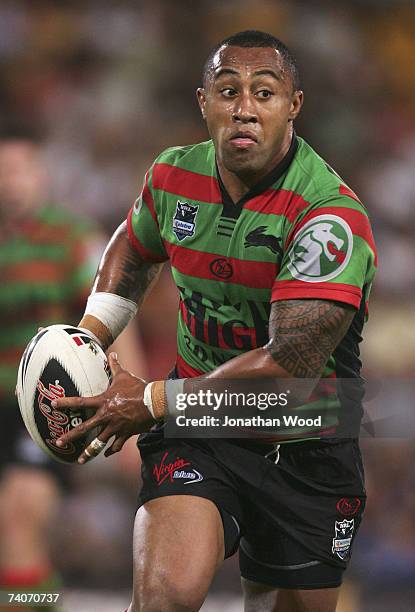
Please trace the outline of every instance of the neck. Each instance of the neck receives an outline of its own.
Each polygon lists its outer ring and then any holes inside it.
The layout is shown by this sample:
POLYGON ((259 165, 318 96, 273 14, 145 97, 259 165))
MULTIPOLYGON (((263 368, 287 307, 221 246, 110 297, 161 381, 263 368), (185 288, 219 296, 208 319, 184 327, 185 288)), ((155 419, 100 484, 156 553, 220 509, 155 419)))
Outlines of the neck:
POLYGON ((217 162, 220 176, 227 192, 233 201, 237 202, 243 197, 260 181, 279 164, 286 155, 291 145, 293 134, 292 124, 288 130, 280 147, 277 154, 273 157, 271 161, 267 164, 259 171, 246 172, 235 173, 227 169, 219 159, 217 162))

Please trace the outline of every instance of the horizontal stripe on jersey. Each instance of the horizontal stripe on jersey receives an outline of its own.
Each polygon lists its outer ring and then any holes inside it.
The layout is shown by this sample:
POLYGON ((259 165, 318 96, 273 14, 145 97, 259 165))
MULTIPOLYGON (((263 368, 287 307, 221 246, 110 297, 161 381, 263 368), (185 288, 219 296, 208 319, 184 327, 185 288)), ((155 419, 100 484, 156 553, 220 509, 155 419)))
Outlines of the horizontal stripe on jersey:
POLYGON ((272 301, 279 301, 303 298, 320 299, 324 299, 347 303, 359 308, 362 297, 362 292, 359 288, 340 283, 308 283, 295 280, 275 280, 272 296, 272 301))
POLYGON ((233 257, 224 257, 214 253, 207 253, 187 248, 180 245, 172 245, 168 244, 166 249, 170 257, 171 265, 181 274, 200 278, 208 279, 218 282, 218 274, 226 275, 226 266, 228 266, 232 273, 229 279, 223 278, 221 282, 226 283, 230 283, 254 288, 265 289, 269 288, 278 271, 279 267, 276 263, 251 261, 247 260, 244 261, 233 257), (216 271, 219 264, 223 269, 223 271, 216 271))
POLYGON ((206 176, 165 163, 156 163, 153 170, 153 189, 165 191, 175 195, 179 197, 192 199, 200 202, 215 203, 221 204, 222 200, 218 181, 216 177, 206 176))

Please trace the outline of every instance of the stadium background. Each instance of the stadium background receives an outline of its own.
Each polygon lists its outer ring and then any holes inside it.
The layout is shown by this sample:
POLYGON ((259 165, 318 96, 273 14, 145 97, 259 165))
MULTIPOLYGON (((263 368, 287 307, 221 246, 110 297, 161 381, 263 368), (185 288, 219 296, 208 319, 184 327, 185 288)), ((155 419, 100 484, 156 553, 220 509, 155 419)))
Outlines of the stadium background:
MULTIPOLYGON (((413 171, 415 163, 415 5, 414 1, 372 0, 336 1, 220 0, 82 1, 2 0, 0 7, 0 122, 19 116, 39 127, 44 136, 43 154, 51 176, 51 198, 74 211, 95 218, 109 235, 122 220, 140 188, 145 170, 157 154, 166 147, 206 139, 206 133, 193 95, 207 51, 222 37, 247 27, 267 30, 282 38, 298 56, 306 102, 296 128, 339 172, 369 207, 379 251, 380 267, 371 301, 371 320, 366 328, 364 354, 366 375, 384 379, 413 379, 415 372, 414 294, 415 290, 415 237, 413 171)), ((131 573, 131 534, 138 480, 138 459, 132 444, 124 453, 110 460, 100 460, 74 471, 74 489, 64 499, 57 524, 50 528, 51 543, 67 585, 66 610, 120 610, 128 601, 131 573)), ((415 451, 412 439, 397 437, 363 441, 369 498, 366 515, 356 547, 340 612, 395 612, 415 609, 415 451)), ((138 324, 148 359, 146 374, 152 378, 165 377, 174 357, 176 295, 167 270, 139 316, 138 324)), ((216 580, 205 610, 241 610, 236 557, 227 562, 216 580)))

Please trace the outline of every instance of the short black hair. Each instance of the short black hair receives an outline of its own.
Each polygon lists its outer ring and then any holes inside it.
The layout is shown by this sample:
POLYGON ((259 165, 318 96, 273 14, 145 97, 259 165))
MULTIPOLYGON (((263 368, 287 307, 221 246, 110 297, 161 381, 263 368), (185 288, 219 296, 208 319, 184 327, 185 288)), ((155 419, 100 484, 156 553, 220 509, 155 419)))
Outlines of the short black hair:
POLYGON ((224 39, 211 50, 205 63, 203 71, 203 84, 206 84, 209 72, 213 69, 213 59, 220 48, 224 46, 232 46, 249 48, 268 47, 276 49, 280 53, 282 60, 284 69, 289 73, 295 91, 300 89, 300 80, 298 67, 296 59, 291 52, 281 40, 271 34, 256 30, 245 30, 232 35, 224 39))

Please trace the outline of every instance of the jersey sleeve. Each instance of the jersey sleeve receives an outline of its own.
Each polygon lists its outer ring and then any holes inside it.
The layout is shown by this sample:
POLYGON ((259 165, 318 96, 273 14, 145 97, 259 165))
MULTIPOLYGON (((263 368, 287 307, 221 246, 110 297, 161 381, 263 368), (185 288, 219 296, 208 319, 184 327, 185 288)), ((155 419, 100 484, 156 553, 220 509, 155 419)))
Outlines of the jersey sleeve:
POLYGON ((362 300, 363 288, 371 283, 377 263, 376 250, 369 220, 363 205, 345 196, 340 196, 313 206, 290 227, 285 240, 284 253, 280 269, 273 286, 271 301, 308 298, 332 300, 349 304, 359 309, 362 300))
POLYGON ((168 256, 166 252, 160 232, 156 209, 154 192, 152 188, 152 169, 150 169, 146 175, 142 191, 129 212, 127 219, 127 226, 130 243, 144 261, 155 263, 168 260, 168 256))

